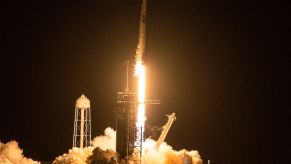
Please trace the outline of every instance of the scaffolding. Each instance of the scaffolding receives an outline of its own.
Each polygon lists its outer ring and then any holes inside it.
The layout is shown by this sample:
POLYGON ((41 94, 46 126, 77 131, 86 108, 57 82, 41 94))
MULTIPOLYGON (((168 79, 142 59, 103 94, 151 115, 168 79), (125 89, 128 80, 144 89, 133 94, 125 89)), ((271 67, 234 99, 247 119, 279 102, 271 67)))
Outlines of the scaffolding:
POLYGON ((142 128, 140 127, 136 127, 136 116, 137 112, 136 101, 136 96, 135 92, 130 92, 126 91, 124 92, 118 92, 117 95, 116 121, 116 128, 117 132, 116 141, 116 151, 118 152, 120 156, 120 160, 122 159, 126 161, 128 164, 130 160, 136 163, 140 163, 142 148, 143 139, 142 136, 142 128))

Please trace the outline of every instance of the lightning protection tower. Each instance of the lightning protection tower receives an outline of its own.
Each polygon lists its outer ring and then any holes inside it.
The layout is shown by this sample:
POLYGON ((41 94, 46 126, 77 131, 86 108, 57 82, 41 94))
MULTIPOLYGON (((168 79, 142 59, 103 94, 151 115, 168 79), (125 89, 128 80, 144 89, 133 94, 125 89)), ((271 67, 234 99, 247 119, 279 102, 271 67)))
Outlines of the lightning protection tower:
POLYGON ((91 136, 91 117, 90 102, 88 98, 82 94, 82 96, 81 97, 77 99, 76 103, 75 112, 74 126, 73 143, 73 147, 77 147, 82 148, 90 146, 91 136))

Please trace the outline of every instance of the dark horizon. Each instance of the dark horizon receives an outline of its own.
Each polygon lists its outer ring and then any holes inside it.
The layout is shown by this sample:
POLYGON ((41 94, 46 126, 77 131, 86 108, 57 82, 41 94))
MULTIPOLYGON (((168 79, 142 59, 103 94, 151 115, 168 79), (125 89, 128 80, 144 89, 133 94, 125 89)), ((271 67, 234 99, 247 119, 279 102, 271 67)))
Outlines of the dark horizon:
MULTIPOLYGON (((167 143, 175 149, 198 150, 205 164, 209 158, 213 163, 278 163, 285 160, 284 153, 278 153, 287 146, 288 118, 284 111, 289 109, 286 96, 288 76, 287 65, 291 58, 280 47, 289 40, 290 33, 285 29, 289 20, 284 4, 265 2, 224 2, 148 0, 145 63, 147 67, 147 98, 161 100, 161 105, 147 107, 147 124, 151 127, 161 127, 167 122, 165 115, 175 112, 177 117, 166 139, 167 143)), ((104 129, 109 126, 115 128, 114 104, 117 91, 123 90, 125 83, 125 70, 121 67, 127 59, 133 62, 137 41, 141 0, 107 1, 77 2, 28 1, 8 2, 3 5, 2 34, 2 53, 1 76, 2 104, 6 104, 1 111, 1 119, 0 140, 5 143, 11 140, 16 140, 24 151, 25 156, 41 161, 51 160, 69 150, 72 145, 74 110, 76 99, 84 94, 90 99, 92 116, 92 137, 103 134, 104 129)))

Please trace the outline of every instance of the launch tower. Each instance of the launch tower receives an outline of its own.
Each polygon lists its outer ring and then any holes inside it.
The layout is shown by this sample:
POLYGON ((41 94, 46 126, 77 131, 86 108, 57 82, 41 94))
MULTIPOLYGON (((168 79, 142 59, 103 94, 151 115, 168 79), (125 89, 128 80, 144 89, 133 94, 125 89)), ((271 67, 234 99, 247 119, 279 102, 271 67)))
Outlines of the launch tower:
POLYGON ((146 0, 142 0, 142 3, 140 19, 139 34, 138 45, 136 50, 135 59, 135 66, 134 79, 136 86, 134 85, 130 90, 128 86, 128 74, 129 61, 127 64, 127 85, 124 91, 117 93, 116 123, 116 128, 117 132, 116 137, 116 150, 119 154, 120 160, 125 160, 126 163, 133 163, 141 164, 143 138, 144 136, 143 131, 144 133, 145 118, 145 104, 159 104, 159 100, 145 100, 145 67, 143 61, 143 57, 145 50, 146 13, 146 0))
POLYGON ((116 143, 116 150, 119 154, 119 158, 125 160, 127 163, 129 160, 137 162, 138 163, 139 160, 141 156, 142 144, 143 140, 142 135, 138 135, 136 134, 142 132, 142 127, 136 127, 137 115, 137 97, 135 92, 129 90, 129 84, 128 86, 129 78, 129 61, 127 61, 126 70, 126 77, 127 75, 126 83, 126 87, 123 92, 117 92, 117 97, 116 120, 116 128, 117 132, 116 143))
POLYGON ((137 164, 139 160, 140 160, 143 140, 142 135, 138 135, 136 134, 142 132, 142 127, 136 127, 136 123, 137 107, 136 103, 137 101, 135 92, 123 91, 125 92, 118 92, 117 95, 117 99, 116 122, 116 128, 117 132, 116 145, 116 150, 119 154, 120 155, 120 159, 123 159, 127 161, 131 160, 132 161, 136 161, 137 164))
POLYGON ((91 136, 91 116, 90 103, 89 99, 82 94, 80 98, 78 98, 76 102, 75 113, 74 125, 73 142, 73 147, 77 147, 82 148, 90 146, 91 136))

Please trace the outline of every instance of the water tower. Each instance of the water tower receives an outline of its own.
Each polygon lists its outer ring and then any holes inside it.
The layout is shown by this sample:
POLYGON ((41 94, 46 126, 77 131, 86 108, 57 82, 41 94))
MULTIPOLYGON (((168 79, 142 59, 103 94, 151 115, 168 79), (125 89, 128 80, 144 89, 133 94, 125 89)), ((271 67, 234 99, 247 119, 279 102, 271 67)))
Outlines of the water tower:
POLYGON ((90 146, 91 136, 91 119, 90 102, 88 98, 82 94, 81 97, 78 98, 76 102, 75 111, 74 127, 73 140, 73 147, 77 147, 82 148, 90 146))

